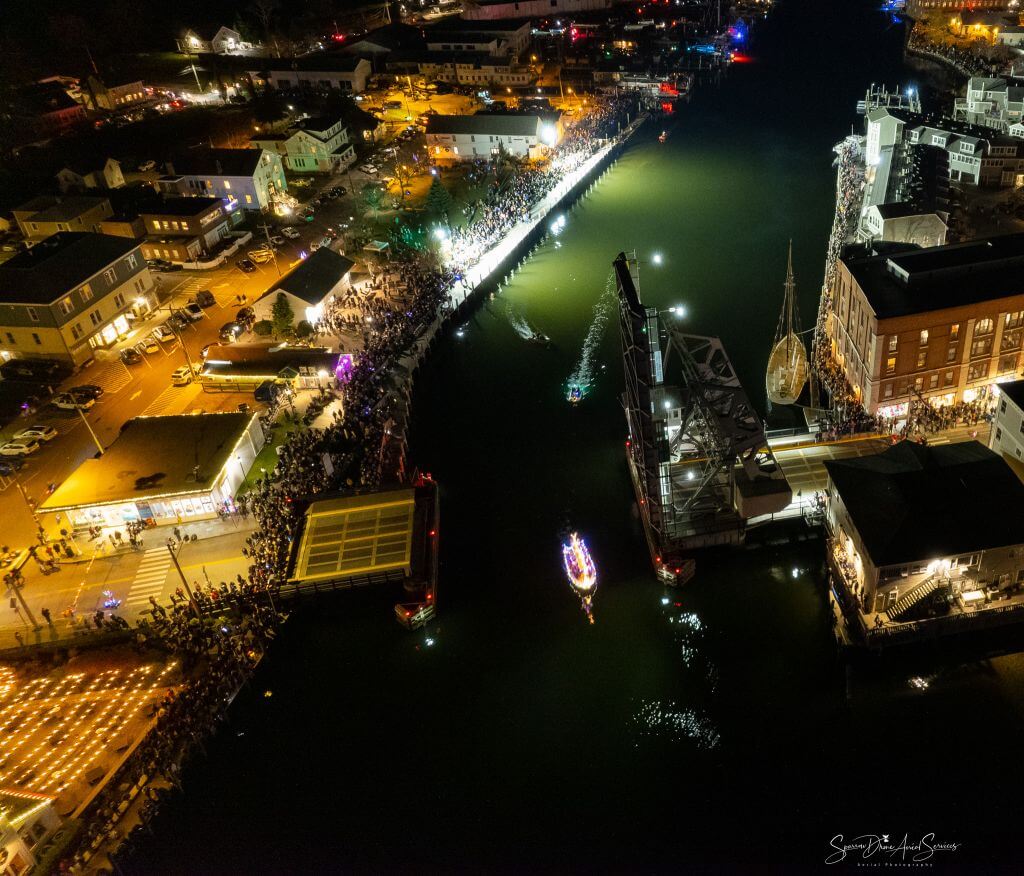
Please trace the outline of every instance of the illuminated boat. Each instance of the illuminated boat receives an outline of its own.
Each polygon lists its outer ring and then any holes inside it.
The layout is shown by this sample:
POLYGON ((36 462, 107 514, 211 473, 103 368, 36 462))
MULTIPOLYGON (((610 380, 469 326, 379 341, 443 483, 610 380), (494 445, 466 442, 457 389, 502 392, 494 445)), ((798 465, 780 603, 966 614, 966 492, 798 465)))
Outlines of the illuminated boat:
POLYGON ((551 343, 550 338, 545 334, 541 332, 534 332, 529 336, 528 341, 536 344, 546 346, 551 343))
POLYGON ((663 143, 667 141, 668 136, 667 131, 661 131, 663 132, 658 136, 659 142, 663 143))
POLYGON ((766 373, 766 388, 769 402, 773 404, 794 404, 799 397, 809 377, 809 365, 806 347, 802 339, 792 266, 792 247, 790 243, 784 302, 766 373))
POLYGON ((572 404, 578 404, 583 398, 583 388, 577 384, 573 384, 569 386, 567 394, 567 400, 572 404))
POLYGON ((569 541, 562 546, 564 568, 571 585, 580 597, 589 621, 593 624, 592 607, 593 596, 597 581, 596 567, 584 541, 575 532, 570 535, 569 541))

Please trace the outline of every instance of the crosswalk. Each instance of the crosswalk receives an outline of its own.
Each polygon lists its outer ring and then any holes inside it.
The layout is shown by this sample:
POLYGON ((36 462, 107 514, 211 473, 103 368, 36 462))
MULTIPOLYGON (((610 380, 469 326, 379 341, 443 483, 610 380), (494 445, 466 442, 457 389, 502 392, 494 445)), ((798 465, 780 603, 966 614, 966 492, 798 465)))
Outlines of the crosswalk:
POLYGON ((170 386, 164 389, 146 408, 142 413, 143 416, 170 416, 183 413, 199 392, 199 387, 195 384, 182 387, 170 386))
POLYGON ((118 361, 105 361, 90 370, 88 382, 100 386, 106 394, 114 394, 124 388, 133 378, 130 372, 118 361))
POLYGON ((144 607, 148 604, 151 596, 160 599, 171 563, 171 557, 166 548, 153 548, 145 551, 135 577, 124 602, 127 609, 136 609, 144 607))

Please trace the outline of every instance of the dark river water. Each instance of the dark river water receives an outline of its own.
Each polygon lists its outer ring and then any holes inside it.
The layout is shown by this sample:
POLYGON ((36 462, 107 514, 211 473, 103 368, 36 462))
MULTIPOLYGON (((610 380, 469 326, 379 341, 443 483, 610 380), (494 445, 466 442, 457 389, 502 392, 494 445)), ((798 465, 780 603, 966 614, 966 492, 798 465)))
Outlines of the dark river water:
POLYGON ((920 75, 903 67, 902 30, 862 0, 782 0, 749 47, 750 63, 734 65, 720 82, 704 82, 671 123, 668 142, 657 143, 661 123, 646 128, 497 295, 440 343, 417 378, 412 439, 414 460, 442 483, 440 620, 428 630, 409 634, 392 620, 393 592, 345 594, 304 605, 286 626, 224 726, 185 770, 184 793, 166 805, 125 871, 250 873, 373 870, 675 870, 701 864, 758 871, 822 868, 833 836, 875 833, 914 841, 927 833, 964 847, 935 856, 940 868, 986 867, 1018 860, 1009 838, 1016 820, 1024 665, 1017 658, 964 662, 930 652, 916 660, 845 668, 830 641, 820 540, 796 529, 775 544, 700 555, 695 581, 679 592, 661 588, 652 575, 626 472, 618 336, 614 318, 591 350, 595 389, 577 409, 565 404, 563 384, 575 367, 617 251, 637 249, 644 301, 662 306, 685 305, 692 330, 721 336, 752 398, 763 403, 763 369, 781 302, 787 242, 791 237, 805 326, 813 321, 833 203, 832 145, 858 124, 854 105, 870 82, 905 83, 920 75), (560 539, 567 526, 586 534, 600 572, 593 627, 588 625, 560 567, 560 539), (551 336, 549 350, 525 342, 516 330, 526 324, 551 336))

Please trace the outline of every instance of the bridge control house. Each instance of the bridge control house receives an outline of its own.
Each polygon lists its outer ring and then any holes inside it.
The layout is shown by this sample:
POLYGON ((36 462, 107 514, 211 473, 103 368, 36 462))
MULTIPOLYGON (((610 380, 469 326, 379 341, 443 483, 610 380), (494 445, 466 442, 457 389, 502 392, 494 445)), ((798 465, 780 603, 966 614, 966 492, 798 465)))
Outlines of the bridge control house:
POLYGON ((95 526, 120 526, 130 521, 151 521, 164 524, 215 517, 223 508, 230 508, 236 493, 265 442, 256 414, 230 413, 205 413, 159 417, 136 417, 125 424, 119 437, 97 458, 88 459, 39 506, 39 513, 66 516, 76 528, 95 526))

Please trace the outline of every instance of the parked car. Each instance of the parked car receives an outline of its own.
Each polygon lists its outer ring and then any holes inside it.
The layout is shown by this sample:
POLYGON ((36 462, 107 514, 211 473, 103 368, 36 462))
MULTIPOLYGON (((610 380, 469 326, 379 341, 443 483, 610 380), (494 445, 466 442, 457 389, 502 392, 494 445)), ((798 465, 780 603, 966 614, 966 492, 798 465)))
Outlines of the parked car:
POLYGON ((24 439, 22 440, 13 440, 6 443, 0 447, 0 455, 14 457, 22 457, 38 451, 40 445, 38 441, 34 439, 24 439))
POLYGON ((171 378, 172 385, 177 386, 184 386, 189 384, 192 382, 193 376, 191 370, 188 366, 181 366, 172 373, 171 378))
POLYGON ((251 273, 257 270, 255 263, 251 260, 247 258, 241 258, 236 263, 236 267, 246 273, 251 273))
POLYGON ((256 264, 263 264, 271 261, 274 257, 272 250, 268 249, 256 249, 248 252, 248 257, 250 261, 256 264))
POLYGON ((6 380, 27 380, 45 382, 55 381, 59 382, 59 378, 68 372, 68 367, 59 361, 50 359, 38 359, 16 358, 0 364, 0 375, 6 380))
POLYGON ((195 297, 197 303, 204 308, 213 306, 216 302, 216 298, 210 290, 200 290, 195 297))
POLYGON ((184 307, 183 312, 190 321, 198 321, 204 318, 206 315, 202 307, 197 302, 190 302, 184 307))
POLYGON ((154 170, 156 166, 156 162, 153 160, 146 160, 139 164, 138 169, 141 172, 148 172, 154 170))
POLYGON ((270 238, 270 242, 275 246, 282 246, 285 242, 284 238, 278 235, 272 235, 270 238))
POLYGON ((297 239, 301 237, 301 233, 293 227, 288 226, 281 229, 281 234, 290 239, 297 239))
POLYGON ((51 426, 43 425, 34 425, 20 431, 13 436, 13 440, 17 442, 32 441, 47 443, 57 437, 58 433, 56 429, 51 426))
POLYGON ((328 247, 331 242, 331 238, 327 236, 323 236, 323 237, 310 243, 310 252, 313 252, 321 248, 328 247))
POLYGON ((363 164, 357 168, 364 173, 369 175, 373 175, 378 172, 378 168, 371 164, 363 164))
POLYGON ((221 327, 219 331, 219 338, 221 342, 229 344, 234 342, 243 331, 243 326, 236 322, 228 322, 221 327))
POLYGON ((80 396, 76 396, 70 393, 62 393, 54 397, 53 401, 53 405, 62 410, 87 410, 94 406, 96 400, 80 396))
POLYGON ((159 343, 153 337, 148 337, 135 345, 135 349, 147 354, 153 354, 161 351, 159 343))
POLYGON ((97 399, 101 397, 104 393, 103 388, 97 385, 89 384, 73 386, 69 392, 75 395, 80 395, 97 399))
POLYGON ((120 356, 121 361, 128 365, 132 365, 140 363, 143 359, 142 355, 138 351, 133 348, 127 348, 121 351, 120 356))
POLYGON ((177 339, 174 333, 166 324, 163 324, 158 326, 153 330, 152 337, 163 343, 172 342, 177 339))
POLYGON ((148 267, 160 271, 169 270, 172 264, 171 262, 160 258, 146 260, 148 267))
POLYGON ((0 476, 9 477, 18 472, 24 465, 23 459, 17 456, 10 456, 0 460, 0 476))
POLYGON ((188 324, 189 320, 179 311, 175 311, 167 321, 166 325, 170 326, 174 330, 180 333, 188 324))

